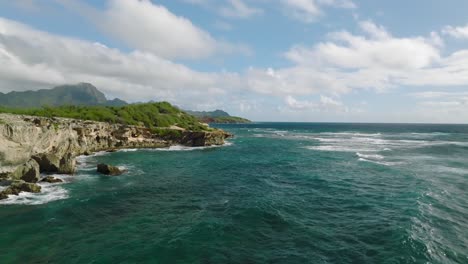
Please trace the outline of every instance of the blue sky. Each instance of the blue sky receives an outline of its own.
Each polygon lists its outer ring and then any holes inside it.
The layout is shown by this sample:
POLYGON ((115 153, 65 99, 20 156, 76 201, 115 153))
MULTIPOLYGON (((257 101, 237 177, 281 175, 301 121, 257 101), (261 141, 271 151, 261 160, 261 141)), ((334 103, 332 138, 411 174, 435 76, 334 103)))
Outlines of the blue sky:
POLYGON ((48 88, 65 83, 92 82, 110 98, 118 97, 131 102, 154 100, 167 100, 185 109, 206 110, 223 109, 233 114, 261 121, 407 122, 468 123, 468 19, 464 13, 468 8, 468 2, 463 0, 440 1, 310 0, 90 0, 22 0, 12 1, 0 0, 0 63, 8 66, 0 68, 0 92, 48 88))

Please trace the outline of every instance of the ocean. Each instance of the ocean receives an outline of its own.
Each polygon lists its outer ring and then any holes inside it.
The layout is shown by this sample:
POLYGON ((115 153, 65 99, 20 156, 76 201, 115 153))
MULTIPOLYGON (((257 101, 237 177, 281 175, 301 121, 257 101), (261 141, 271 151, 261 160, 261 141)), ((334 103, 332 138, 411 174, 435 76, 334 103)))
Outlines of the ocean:
POLYGON ((167 149, 127 150, 78 158, 79 170, 76 176, 57 175, 67 182, 63 184, 41 183, 44 192, 40 194, 23 194, 0 202, 0 263, 302 263, 468 263, 468 125, 382 124, 303 123, 255 123, 218 126, 236 135, 225 146, 202 148, 172 147, 167 149), (95 173, 96 163, 107 163, 128 168, 128 174, 112 177, 95 173))

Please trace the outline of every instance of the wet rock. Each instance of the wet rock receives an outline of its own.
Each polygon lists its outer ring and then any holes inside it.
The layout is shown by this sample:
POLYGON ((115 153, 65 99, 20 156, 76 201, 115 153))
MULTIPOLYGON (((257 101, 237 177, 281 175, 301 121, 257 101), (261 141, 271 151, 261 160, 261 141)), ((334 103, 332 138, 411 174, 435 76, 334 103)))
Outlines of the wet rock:
POLYGON ((193 147, 202 146, 221 145, 225 143, 225 139, 232 137, 232 135, 223 131, 211 131, 207 132, 203 131, 188 131, 183 133, 182 139, 180 140, 182 144, 189 146, 195 146, 193 147))
POLYGON ((21 192, 25 192, 38 193, 41 191, 41 186, 38 185, 34 183, 30 183, 22 181, 13 181, 10 185, 10 186, 0 192, 0 199, 4 199, 8 198, 8 195, 17 195, 21 192))
POLYGON ((102 174, 109 175, 113 176, 120 175, 125 172, 126 172, 126 170, 122 170, 115 166, 113 166, 105 164, 98 164, 97 167, 97 172, 101 173, 102 174))
POLYGON ((63 182, 63 180, 61 180, 61 179, 50 176, 48 176, 44 178, 40 181, 42 182, 55 183, 63 182))
POLYGON ((39 172, 40 174, 40 170, 39 165, 34 159, 30 159, 30 160, 16 168, 16 170, 11 173, 10 178, 14 180, 22 180, 26 182, 34 183, 38 181, 39 181, 40 177, 39 172))

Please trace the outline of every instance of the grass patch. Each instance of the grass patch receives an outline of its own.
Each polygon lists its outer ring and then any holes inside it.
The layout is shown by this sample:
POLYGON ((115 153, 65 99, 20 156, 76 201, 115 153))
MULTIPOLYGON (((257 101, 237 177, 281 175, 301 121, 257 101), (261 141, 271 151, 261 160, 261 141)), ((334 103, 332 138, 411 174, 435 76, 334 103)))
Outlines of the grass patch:
POLYGON ((61 117, 95 121, 133 125, 144 126, 149 128, 168 127, 175 125, 182 128, 193 131, 201 131, 207 129, 193 116, 188 114, 167 102, 159 102, 155 103, 150 103, 132 104, 118 107, 114 106, 76 106, 72 105, 55 107, 45 106, 41 108, 21 109, 0 107, 0 113, 7 113, 28 115, 50 117, 61 117))

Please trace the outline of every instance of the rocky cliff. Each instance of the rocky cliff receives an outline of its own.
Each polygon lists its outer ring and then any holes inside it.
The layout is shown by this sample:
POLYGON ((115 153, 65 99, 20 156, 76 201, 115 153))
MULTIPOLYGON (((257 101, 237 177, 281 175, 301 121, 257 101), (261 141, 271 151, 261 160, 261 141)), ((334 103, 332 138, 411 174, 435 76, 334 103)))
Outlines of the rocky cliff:
POLYGON ((171 145, 201 146, 220 145, 224 144, 224 140, 232 135, 220 130, 200 131, 195 132, 174 128, 159 128, 159 131, 167 129, 168 131, 173 130, 177 133, 166 133, 172 136, 161 136, 144 127, 62 118, 52 118, 5 114, 0 114, 0 179, 11 181, 21 181, 32 183, 39 181, 39 172, 73 174, 75 170, 75 157, 82 154, 86 155, 98 151, 126 148, 154 148, 167 147, 171 145))

